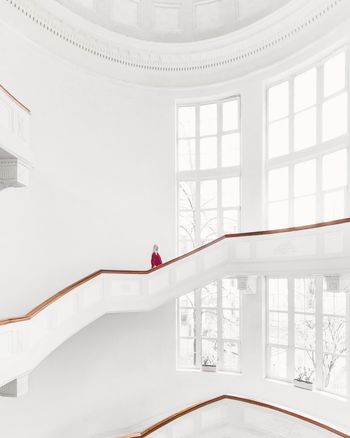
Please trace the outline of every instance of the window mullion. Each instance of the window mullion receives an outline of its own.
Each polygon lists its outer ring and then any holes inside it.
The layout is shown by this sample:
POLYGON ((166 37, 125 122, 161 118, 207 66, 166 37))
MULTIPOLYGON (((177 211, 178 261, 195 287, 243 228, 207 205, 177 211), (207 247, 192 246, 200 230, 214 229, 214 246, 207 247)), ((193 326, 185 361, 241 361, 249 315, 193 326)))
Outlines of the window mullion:
POLYGON ((217 154, 218 166, 219 172, 221 177, 217 181, 217 235, 220 236, 223 234, 223 218, 222 195, 222 145, 223 123, 223 106, 222 102, 217 105, 217 154))
POLYGON ((288 340, 287 363, 287 379, 291 381, 294 379, 295 371, 295 325, 294 306, 294 278, 290 277, 288 279, 288 340))
MULTIPOLYGON (((347 171, 347 186, 344 191, 345 193, 345 197, 344 212, 347 218, 350 214, 350 202, 349 198, 350 194, 350 119, 348 116, 348 126, 347 135, 348 133, 347 142, 347 162, 348 166, 347 171)), ((348 102, 348 110, 350 113, 350 88, 349 90, 350 84, 350 49, 348 48, 345 52, 345 60, 346 76, 345 91, 347 92, 348 102)), ((350 391, 349 394, 350 396, 350 391)))
POLYGON ((316 370, 315 385, 317 389, 323 389, 323 276, 319 275, 315 277, 316 295, 316 309, 315 322, 316 352, 316 370))
MULTIPOLYGON (((317 81, 316 104, 316 145, 318 146, 322 144, 322 129, 323 121, 322 108, 324 97, 324 64, 317 66, 317 81)), ((316 221, 322 221, 324 217, 323 200, 324 196, 322 190, 322 156, 317 156, 316 161, 317 165, 316 170, 316 221)))
POLYGON ((200 235, 201 224, 200 217, 200 199, 201 195, 200 180, 198 177, 198 173, 200 168, 200 106, 196 104, 196 115, 195 120, 196 126, 195 125, 196 144, 196 175, 195 182, 196 186, 195 193, 195 215, 194 213, 195 219, 195 245, 196 247, 200 246, 201 242, 200 235))
POLYGON ((317 389, 323 389, 323 276, 316 276, 315 280, 316 294, 315 298, 316 300, 315 330, 316 347, 316 370, 315 385, 317 389))
MULTIPOLYGON (((294 77, 289 82, 289 154, 292 154, 294 151, 294 125, 295 121, 294 108, 294 77)), ((289 207, 289 226, 294 226, 294 165, 290 165, 289 168, 289 203, 288 201, 289 207)))
POLYGON ((201 301, 201 291, 199 290, 195 290, 194 294, 195 298, 195 314, 196 336, 196 367, 199 368, 201 367, 202 349, 202 332, 201 301))
POLYGON ((289 185, 288 190, 288 197, 289 213, 289 217, 288 222, 289 220, 289 226, 293 226, 294 224, 294 164, 292 164, 288 166, 288 181, 289 185))
POLYGON ((347 349, 346 354, 346 396, 349 397, 350 395, 350 294, 346 292, 346 317, 345 315, 346 323, 346 345, 347 349))
POLYGON ((218 355, 217 360, 219 369, 222 370, 224 366, 223 355, 223 317, 222 294, 222 281, 221 279, 217 281, 217 333, 218 351, 218 355))

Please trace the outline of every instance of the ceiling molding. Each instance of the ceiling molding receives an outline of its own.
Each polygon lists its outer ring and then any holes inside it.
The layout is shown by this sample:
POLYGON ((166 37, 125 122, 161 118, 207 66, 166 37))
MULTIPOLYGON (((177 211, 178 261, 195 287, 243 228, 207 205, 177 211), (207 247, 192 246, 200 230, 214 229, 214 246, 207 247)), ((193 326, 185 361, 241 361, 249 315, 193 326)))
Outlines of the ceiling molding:
MULTIPOLYGON (((36 41, 39 42, 38 30, 45 45, 54 50, 61 46, 61 53, 67 54, 69 47, 73 50, 72 57, 76 62, 77 56, 92 58, 95 64, 101 63, 97 70, 115 69, 107 74, 114 76, 116 68, 137 71, 151 75, 158 73, 184 75, 201 72, 216 72, 221 69, 230 68, 266 56, 300 38, 316 34, 315 29, 322 28, 322 32, 327 31, 327 22, 330 31, 334 26, 334 20, 343 21, 349 17, 350 5, 349 0, 295 0, 263 19, 243 29, 217 38, 189 43, 160 43, 138 40, 107 30, 76 15, 52 0, 0 0, 5 14, 0 13, 1 19, 9 22, 30 37, 36 33, 36 41), (41 33, 47 33, 51 38, 43 38, 41 33)), ((91 58, 88 63, 91 68, 91 58)))

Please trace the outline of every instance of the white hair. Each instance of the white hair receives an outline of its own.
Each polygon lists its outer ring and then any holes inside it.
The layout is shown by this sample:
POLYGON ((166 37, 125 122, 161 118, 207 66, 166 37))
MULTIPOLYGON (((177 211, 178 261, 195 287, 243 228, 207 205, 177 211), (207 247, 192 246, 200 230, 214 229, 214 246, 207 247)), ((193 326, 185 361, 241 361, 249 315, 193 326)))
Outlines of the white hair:
POLYGON ((154 244, 153 247, 153 252, 157 252, 159 248, 157 244, 154 244))

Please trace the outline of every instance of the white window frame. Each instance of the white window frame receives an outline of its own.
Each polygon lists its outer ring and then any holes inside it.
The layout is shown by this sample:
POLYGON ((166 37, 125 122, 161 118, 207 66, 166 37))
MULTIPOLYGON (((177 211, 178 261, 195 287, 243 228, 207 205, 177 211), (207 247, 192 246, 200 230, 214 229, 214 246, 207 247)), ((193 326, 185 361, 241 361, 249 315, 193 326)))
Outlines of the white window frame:
MULTIPOLYGON (((239 292, 239 306, 231 308, 222 306, 222 279, 217 279, 211 283, 217 283, 217 307, 206 307, 201 305, 201 289, 194 290, 194 313, 195 335, 192 337, 181 336, 180 329, 181 331, 180 323, 181 311, 179 310, 189 308, 186 306, 180 306, 180 300, 177 299, 176 309, 177 345, 177 370, 201 370, 202 360, 202 340, 216 340, 218 345, 217 364, 217 371, 233 373, 241 373, 241 347, 242 325, 242 292, 239 292), (239 312, 239 338, 223 338, 223 311, 227 309, 237 311, 239 312), (188 367, 180 366, 179 362, 180 346, 180 339, 194 339, 196 346, 196 362, 194 366, 188 367), (209 309, 217 311, 217 337, 215 338, 202 337, 202 310, 209 309), (223 354, 224 356, 223 343, 226 342, 231 342, 237 344, 238 356, 238 366, 236 370, 227 369, 224 366, 223 354)), ((225 277, 226 278, 235 279, 235 277, 230 277, 225 277)))
POLYGON ((350 377, 348 372, 350 365, 350 298, 348 293, 345 294, 346 298, 346 311, 345 315, 327 314, 323 313, 323 303, 324 291, 323 282, 324 276, 320 275, 308 275, 304 273, 290 273, 283 275, 282 273, 279 275, 273 275, 265 277, 265 315, 265 333, 266 337, 265 342, 266 378, 278 381, 283 381, 292 383, 295 377, 295 349, 303 350, 295 345, 295 315, 304 313, 295 310, 294 304, 295 290, 294 279, 314 279, 316 291, 315 298, 315 313, 308 313, 315 316, 315 347, 316 361, 314 386, 316 390, 335 395, 344 398, 349 398, 350 394, 350 377), (347 378, 345 394, 340 394, 325 388, 323 380, 323 357, 324 353, 323 344, 323 318, 326 316, 339 317, 345 318, 346 324, 346 343, 347 351, 343 356, 346 360, 347 378), (288 344, 284 345, 269 342, 269 279, 287 279, 288 285, 288 307, 286 311, 275 311, 281 313, 286 313, 288 316, 288 344), (271 375, 271 369, 270 350, 274 347, 287 350, 287 378, 282 378, 271 375))
MULTIPOLYGON (((176 209, 177 213, 176 218, 176 232, 177 252, 180 253, 180 249, 179 226, 180 222, 179 189, 181 182, 194 182, 195 186, 195 220, 196 224, 201 224, 200 218, 201 212, 201 200, 200 186, 203 181, 217 181, 217 207, 212 210, 217 212, 217 231, 216 236, 218 237, 224 234, 223 221, 225 210, 237 211, 238 221, 238 231, 240 230, 241 218, 242 190, 241 168, 242 164, 241 114, 241 96, 237 95, 229 97, 192 103, 178 103, 176 109, 176 209), (238 133, 240 136, 240 143, 239 147, 240 157, 240 164, 235 166, 227 167, 222 167, 222 135, 238 133), (200 138, 217 137, 217 167, 212 169, 200 169, 200 138), (217 125, 218 129, 216 135, 200 136, 200 107, 209 104, 217 104, 217 125), (179 137, 178 128, 178 112, 181 107, 195 107, 195 137, 179 137), (179 153, 178 145, 180 140, 187 140, 191 139, 195 141, 195 170, 191 170, 179 171, 179 153), (240 188, 239 192, 240 202, 238 206, 227 207, 223 207, 222 202, 222 181, 227 178, 239 178, 239 182, 240 188), (238 124, 237 129, 227 131, 223 131, 223 103, 234 100, 238 101, 238 124)), ((201 225, 195 227, 194 248, 202 245, 201 234, 201 225)), ((211 210, 210 208, 205 210, 211 210)))
POLYGON ((344 189, 344 217, 350 216, 350 101, 350 58, 349 47, 342 46, 321 59, 318 63, 313 63, 302 69, 294 72, 277 81, 271 81, 266 84, 265 97, 265 112, 266 116, 265 137, 265 176, 266 180, 265 209, 265 224, 267 229, 270 228, 269 221, 269 205, 275 201, 269 201, 269 172, 272 170, 287 167, 289 175, 288 186, 288 198, 284 200, 288 202, 288 227, 294 226, 294 200, 298 197, 294 197, 294 165, 314 159, 316 160, 316 189, 315 193, 316 201, 315 223, 324 221, 324 206, 323 204, 324 194, 344 189), (294 119, 297 114, 313 107, 314 105, 294 113, 294 81, 296 77, 306 72, 315 67, 317 72, 316 111, 316 145, 297 151, 293 151, 294 141, 294 119), (268 118, 269 102, 269 89, 285 82, 289 82, 289 116, 274 120, 272 123, 284 119, 289 119, 289 150, 287 154, 269 159, 269 153, 268 149, 269 141, 269 122, 268 118), (347 92, 348 112, 348 128, 347 133, 337 138, 326 141, 322 141, 322 107, 325 102, 345 92, 347 92), (347 185, 342 188, 327 190, 322 190, 322 158, 326 155, 343 149, 347 149, 347 185), (345 88, 326 97, 324 95, 324 66, 327 61, 343 52, 345 53, 345 65, 346 71, 345 84, 345 88))

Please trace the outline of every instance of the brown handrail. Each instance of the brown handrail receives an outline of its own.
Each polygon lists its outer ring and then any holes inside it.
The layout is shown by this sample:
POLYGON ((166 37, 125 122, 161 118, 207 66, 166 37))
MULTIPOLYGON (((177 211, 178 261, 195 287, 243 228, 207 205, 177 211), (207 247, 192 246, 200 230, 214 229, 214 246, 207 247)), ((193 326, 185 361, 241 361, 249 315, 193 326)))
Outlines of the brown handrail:
POLYGON ((141 275, 147 275, 158 270, 175 263, 203 250, 225 239, 254 236, 259 236, 283 233, 313 229, 342 224, 346 223, 350 223, 350 218, 336 220, 303 226, 280 229, 246 232, 224 235, 212 241, 185 254, 170 260, 155 268, 146 270, 107 270, 101 269, 73 283, 47 299, 23 316, 9 318, 0 320, 0 326, 13 323, 26 321, 31 319, 40 312, 79 286, 102 274, 118 274, 141 275))
POLYGON ((29 108, 28 108, 21 102, 11 93, 3 86, 0 83, 0 89, 4 91, 13 101, 23 109, 30 114, 31 112, 29 108))
POLYGON ((121 438, 143 438, 172 422, 203 407, 217 402, 223 400, 230 400, 237 401, 253 405, 280 412, 316 426, 344 438, 350 438, 350 435, 318 421, 297 413, 283 408, 253 399, 229 395, 222 395, 217 397, 198 403, 169 416, 144 430, 144 431, 118 437, 121 438))

